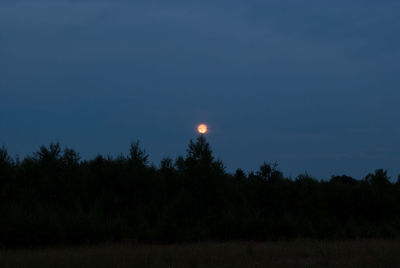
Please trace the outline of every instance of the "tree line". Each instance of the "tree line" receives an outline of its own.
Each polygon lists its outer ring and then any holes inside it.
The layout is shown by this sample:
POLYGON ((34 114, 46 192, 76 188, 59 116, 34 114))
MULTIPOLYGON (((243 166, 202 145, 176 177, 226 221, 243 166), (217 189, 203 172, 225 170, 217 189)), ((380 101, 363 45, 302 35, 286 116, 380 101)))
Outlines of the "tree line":
POLYGON ((379 169, 360 180, 344 175, 331 177, 330 181, 321 181, 307 174, 301 174, 294 179, 286 178, 275 163, 263 163, 258 171, 247 174, 239 168, 233 173, 228 173, 221 161, 215 159, 209 144, 203 135, 195 140, 190 141, 186 154, 175 159, 164 158, 158 167, 149 164, 148 155, 138 142, 131 144, 129 154, 112 157, 99 155, 91 160, 81 160, 78 153, 70 148, 62 148, 59 143, 52 143, 48 146, 41 146, 38 151, 21 160, 12 158, 4 147, 0 149, 0 247, 17 247, 125 241, 168 243, 213 240, 265 240, 304 237, 323 239, 341 239, 371 237, 384 238, 400 238, 400 179, 395 183, 391 183, 385 170, 379 169))

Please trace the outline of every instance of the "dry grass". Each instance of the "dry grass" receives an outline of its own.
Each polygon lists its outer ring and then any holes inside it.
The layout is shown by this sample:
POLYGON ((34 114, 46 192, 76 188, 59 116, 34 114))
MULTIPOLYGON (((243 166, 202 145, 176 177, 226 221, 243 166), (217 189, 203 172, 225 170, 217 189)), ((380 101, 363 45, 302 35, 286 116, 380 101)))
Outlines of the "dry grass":
POLYGON ((54 268, 75 267, 163 267, 261 267, 400 267, 400 241, 379 240, 332 241, 297 240, 293 241, 283 241, 258 243, 254 242, 208 243, 172 245, 153 245, 127 244, 105 245, 51 249, 7 250, 0 251, 0 267, 36 267, 41 268, 50 267, 54 268))

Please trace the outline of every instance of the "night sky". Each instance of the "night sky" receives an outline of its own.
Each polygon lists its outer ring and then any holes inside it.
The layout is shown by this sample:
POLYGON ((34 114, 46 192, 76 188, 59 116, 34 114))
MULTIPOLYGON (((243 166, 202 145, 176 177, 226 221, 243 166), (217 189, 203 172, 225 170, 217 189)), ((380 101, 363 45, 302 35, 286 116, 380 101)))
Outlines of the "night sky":
POLYGON ((378 168, 387 169, 394 180, 400 172, 400 110, 400 1, 339 0, 335 1, 262 1, 248 0, 210 1, 121 1, 1 0, 0 5, 0 145, 4 144, 12 155, 24 156, 55 140, 78 151, 85 160, 99 154, 127 154, 130 142, 139 139, 156 165, 163 156, 175 157, 185 153, 189 140, 196 137, 196 125, 204 122, 210 126, 209 140, 216 156, 223 160, 229 172, 241 167, 246 171, 255 170, 265 161, 277 161, 284 174, 293 178, 305 171, 318 178, 328 179, 333 174, 348 174, 359 179, 378 168))

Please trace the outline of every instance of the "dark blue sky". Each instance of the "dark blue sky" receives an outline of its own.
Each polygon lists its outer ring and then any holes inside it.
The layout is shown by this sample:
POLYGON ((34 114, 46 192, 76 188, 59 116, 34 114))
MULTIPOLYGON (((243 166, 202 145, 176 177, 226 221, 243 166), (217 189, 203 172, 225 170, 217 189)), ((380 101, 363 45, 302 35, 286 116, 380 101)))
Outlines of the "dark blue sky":
POLYGON ((400 172, 400 127, 399 123, 400 79, 400 1, 316 1, 259 1, 251 0, 209 1, 76 1, 42 0, 29 1, 1 0, 0 5, 0 144, 4 143, 11 153, 23 156, 52 141, 59 141, 78 150, 85 159, 98 154, 127 153, 130 142, 139 138, 156 165, 163 156, 175 157, 185 152, 189 139, 196 137, 195 129, 196 123, 207 122, 212 130, 208 136, 216 156, 222 158, 229 171, 240 167, 248 171, 257 169, 263 161, 278 161, 285 174, 293 177, 305 171, 320 178, 328 178, 333 174, 345 173, 359 178, 378 168, 386 168, 394 179, 400 172))

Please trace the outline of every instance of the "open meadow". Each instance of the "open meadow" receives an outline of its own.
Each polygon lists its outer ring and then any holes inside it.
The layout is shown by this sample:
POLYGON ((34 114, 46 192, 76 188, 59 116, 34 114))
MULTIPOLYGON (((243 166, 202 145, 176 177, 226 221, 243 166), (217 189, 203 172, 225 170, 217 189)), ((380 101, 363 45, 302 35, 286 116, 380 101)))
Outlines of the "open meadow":
POLYGON ((330 241, 302 240, 267 242, 236 242, 220 243, 212 242, 208 243, 167 245, 119 244, 108 244, 89 246, 69 247, 41 249, 1 250, 0 255, 0 267, 54 268, 81 267, 222 267, 400 267, 400 241, 368 239, 364 240, 330 241))

